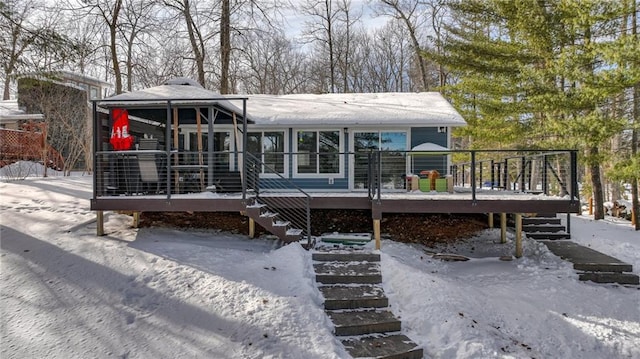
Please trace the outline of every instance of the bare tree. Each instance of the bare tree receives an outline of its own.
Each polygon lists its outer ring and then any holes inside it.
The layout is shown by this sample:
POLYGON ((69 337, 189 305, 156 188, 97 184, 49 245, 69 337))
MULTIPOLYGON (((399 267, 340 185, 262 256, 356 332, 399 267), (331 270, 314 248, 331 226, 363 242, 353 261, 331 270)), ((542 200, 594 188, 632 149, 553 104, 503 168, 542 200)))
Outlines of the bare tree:
POLYGON ((329 77, 328 92, 336 92, 336 66, 334 46, 334 27, 338 13, 334 9, 332 0, 306 0, 301 6, 301 11, 313 19, 305 23, 305 35, 309 38, 308 42, 314 42, 320 44, 319 50, 325 49, 328 57, 329 77))
POLYGON ((49 68, 55 63, 62 62, 68 57, 73 57, 72 51, 74 48, 67 37, 59 29, 59 23, 53 20, 57 17, 50 12, 46 13, 42 3, 29 0, 10 0, 0 2, 0 30, 3 34, 0 38, 0 62, 3 72, 3 100, 9 100, 12 78, 22 69, 27 69, 31 71, 49 68))
POLYGON ((414 52, 414 59, 418 66, 421 83, 421 90, 429 91, 429 83, 429 77, 427 73, 427 64, 422 54, 426 50, 421 44, 419 37, 419 30, 422 25, 424 20, 421 5, 421 1, 415 0, 381 0, 381 6, 379 6, 379 10, 382 15, 393 17, 405 25, 412 43, 414 52))
POLYGON ((157 29, 154 19, 156 16, 155 11, 156 3, 152 1, 140 0, 126 2, 122 22, 119 30, 122 38, 126 46, 126 51, 125 64, 127 83, 127 90, 132 92, 133 86, 133 79, 134 73, 133 69, 135 56, 134 51, 139 44, 138 40, 141 35, 146 32, 157 29))
POLYGON ((300 90, 306 79, 304 72, 306 61, 305 55, 294 48, 290 41, 286 39, 284 33, 265 30, 264 32, 255 32, 243 38, 240 44, 243 50, 238 53, 245 63, 242 73, 246 74, 242 78, 244 91, 248 93, 281 94, 294 93, 300 90))
POLYGON ((197 71, 197 80, 201 85, 206 87, 205 61, 207 45, 206 44, 207 40, 213 35, 210 34, 204 35, 195 17, 192 13, 192 6, 189 0, 165 0, 164 4, 178 11, 184 18, 188 36, 197 71))
MULTIPOLYGON (((91 141, 86 137, 89 135, 87 119, 86 91, 56 82, 55 78, 49 79, 21 78, 19 82, 19 104, 31 112, 44 114, 45 118, 44 129, 48 144, 61 153, 64 159, 64 174, 69 175, 71 171, 76 168, 80 161, 85 159, 85 152, 90 150, 88 145, 91 141)), ((91 166, 87 162, 86 166, 91 166)))

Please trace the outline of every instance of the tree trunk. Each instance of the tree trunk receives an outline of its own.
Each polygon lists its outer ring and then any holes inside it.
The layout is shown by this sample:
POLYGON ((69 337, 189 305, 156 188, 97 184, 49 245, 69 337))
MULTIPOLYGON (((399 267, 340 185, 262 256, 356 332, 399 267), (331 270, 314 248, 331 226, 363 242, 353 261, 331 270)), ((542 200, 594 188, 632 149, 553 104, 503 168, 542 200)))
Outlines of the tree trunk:
MULTIPOLYGON (((640 84, 636 84, 634 87, 633 96, 633 124, 635 124, 632 130, 631 149, 631 155, 633 159, 638 152, 638 123, 640 123, 638 117, 640 114, 640 84)), ((640 178, 636 178, 631 180, 632 192, 632 205, 635 210, 631 214, 635 216, 635 229, 636 231, 640 230, 640 202, 638 197, 639 193, 639 184, 640 178)), ((633 38, 638 39, 637 32, 637 4, 635 1, 631 1, 632 7, 632 20, 631 29, 633 38)))
POLYGON ((117 52, 117 30, 118 18, 119 14, 122 4, 122 0, 117 0, 114 5, 111 23, 109 23, 110 41, 110 50, 112 66, 114 71, 115 83, 115 87, 116 94, 122 93, 122 78, 117 52))
POLYGON ((222 0, 221 4, 222 8, 221 10, 220 31, 220 51, 221 63, 220 86, 220 94, 227 94, 230 92, 229 87, 229 73, 231 49, 230 38, 230 0, 222 0))
POLYGON ((595 160, 599 155, 599 151, 596 146, 589 148, 589 167, 593 191, 594 215, 594 219, 597 220, 604 219, 604 197, 599 163, 595 160))

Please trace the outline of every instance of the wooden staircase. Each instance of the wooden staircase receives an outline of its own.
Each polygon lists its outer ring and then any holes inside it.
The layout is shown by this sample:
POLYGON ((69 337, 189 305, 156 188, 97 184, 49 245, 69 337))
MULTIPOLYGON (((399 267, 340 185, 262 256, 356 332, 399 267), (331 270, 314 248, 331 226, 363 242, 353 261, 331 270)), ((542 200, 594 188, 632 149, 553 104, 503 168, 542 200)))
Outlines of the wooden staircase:
POLYGON ((291 222, 284 219, 277 213, 269 210, 267 205, 259 203, 255 198, 253 203, 246 206, 246 214, 266 230, 276 236, 285 243, 289 243, 298 241, 302 238, 303 230, 293 227, 291 222))
POLYGON ((522 230, 526 233, 526 237, 538 240, 550 240, 569 239, 571 238, 570 234, 566 232, 566 227, 561 224, 561 219, 553 215, 541 215, 534 217, 526 217, 522 218, 522 230))
POLYGON ((313 253, 314 267, 319 288, 325 299, 324 306, 327 314, 335 325, 334 334, 338 336, 347 350, 354 358, 419 359, 423 358, 423 349, 406 336, 401 333, 401 322, 388 308, 388 300, 381 285, 382 279, 380 268, 380 255, 354 250, 319 252, 313 253))

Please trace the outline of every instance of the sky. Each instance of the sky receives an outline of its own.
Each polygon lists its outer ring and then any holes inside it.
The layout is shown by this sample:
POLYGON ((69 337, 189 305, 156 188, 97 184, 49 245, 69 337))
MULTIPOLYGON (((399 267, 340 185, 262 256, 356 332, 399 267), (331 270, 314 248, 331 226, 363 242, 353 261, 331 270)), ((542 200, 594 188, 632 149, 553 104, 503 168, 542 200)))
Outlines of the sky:
MULTIPOLYGON (((95 214, 88 209, 93 186, 89 176, 53 177, 0 182, 0 358, 305 358, 349 358, 348 354, 332 333, 332 324, 322 309, 323 298, 314 279, 312 255, 296 243, 281 247, 267 236, 251 240, 245 236, 212 230, 181 230, 169 228, 131 228, 132 220, 128 215, 106 212, 105 237, 96 237, 95 214)), ((514 235, 509 231, 507 244, 499 244, 499 230, 485 230, 472 239, 461 239, 453 245, 429 248, 383 240, 380 252, 384 291, 389 298, 391 311, 402 320, 402 332, 423 348, 427 358, 640 358, 640 298, 638 288, 578 281, 578 276, 569 263, 550 253, 544 245, 525 237, 523 258, 500 262, 499 256, 514 254, 514 235), (461 254, 472 258, 466 262, 444 262, 430 257, 432 252, 461 254)), ((628 221, 612 218, 597 222, 585 215, 572 217, 573 240, 633 264, 636 275, 640 273, 640 233, 633 231, 628 221)), ((376 252, 371 243, 365 249, 376 252)))

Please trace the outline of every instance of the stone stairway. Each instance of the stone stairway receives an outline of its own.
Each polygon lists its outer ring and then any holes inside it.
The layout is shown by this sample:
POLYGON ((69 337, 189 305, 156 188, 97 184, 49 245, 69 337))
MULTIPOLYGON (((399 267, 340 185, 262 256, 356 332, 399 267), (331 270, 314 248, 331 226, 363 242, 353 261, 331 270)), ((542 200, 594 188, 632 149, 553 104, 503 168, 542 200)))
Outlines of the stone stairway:
POLYGON ((598 283, 616 283, 626 285, 638 285, 639 277, 632 273, 632 265, 622 262, 617 259, 568 240, 571 236, 566 231, 566 227, 561 224, 561 219, 552 214, 534 216, 522 218, 522 228, 528 238, 535 239, 546 245, 552 253, 572 263, 581 281, 592 281, 598 283))
POLYGON ((573 263, 573 267, 579 275, 579 280, 584 281, 592 281, 598 283, 616 283, 626 285, 636 285, 640 284, 640 277, 632 272, 632 265, 592 249, 567 240, 559 241, 551 241, 546 240, 540 241, 548 247, 551 252, 565 260, 573 263))
POLYGON ((526 234, 528 238, 539 240, 548 240, 569 239, 571 238, 570 234, 566 232, 566 227, 561 224, 561 219, 556 217, 555 215, 547 215, 543 216, 541 215, 534 217, 526 217, 522 218, 522 229, 526 234))
POLYGON ((335 325, 334 331, 350 354, 355 358, 418 359, 423 358, 423 349, 401 333, 401 323, 388 308, 388 300, 381 285, 382 279, 380 268, 380 255, 359 250, 346 249, 312 253, 314 268, 319 288, 325 299, 324 306, 327 314, 335 325))

